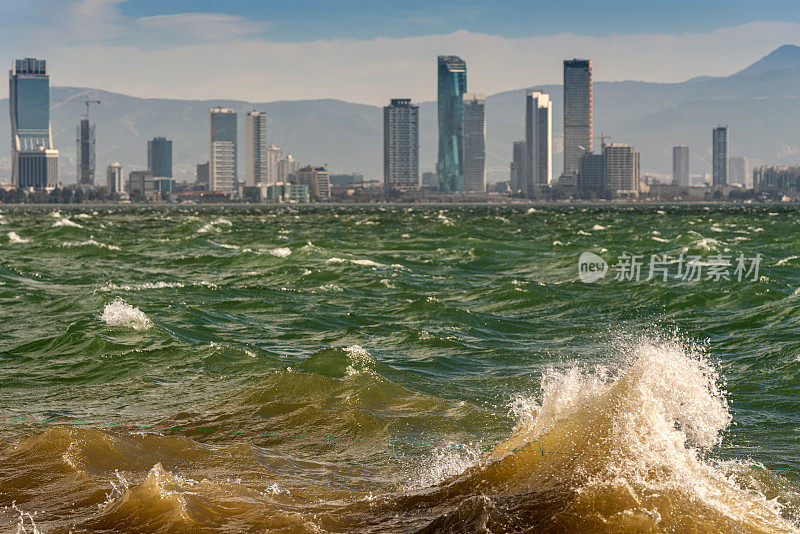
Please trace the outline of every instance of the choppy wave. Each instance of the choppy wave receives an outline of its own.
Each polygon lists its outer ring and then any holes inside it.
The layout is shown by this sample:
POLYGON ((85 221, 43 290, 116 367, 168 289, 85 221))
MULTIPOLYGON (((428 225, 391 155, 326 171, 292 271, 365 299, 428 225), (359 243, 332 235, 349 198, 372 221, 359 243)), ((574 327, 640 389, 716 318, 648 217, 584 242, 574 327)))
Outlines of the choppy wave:
POLYGON ((22 244, 29 243, 30 239, 23 238, 19 236, 16 232, 12 231, 8 233, 8 238, 10 243, 15 244, 22 244))
POLYGON ((56 227, 68 227, 83 228, 83 225, 73 221, 67 217, 62 217, 51 226, 56 227))
POLYGON ((126 303, 119 297, 112 302, 106 305, 100 318, 109 326, 118 327, 129 327, 138 330, 146 330, 152 326, 151 320, 139 309, 126 303))
POLYGON ((115 245, 111 245, 99 242, 95 240, 92 235, 88 240, 77 242, 63 242, 61 246, 66 248, 73 247, 80 247, 91 246, 116 251, 121 251, 121 248, 115 245))
POLYGON ((719 387, 717 373, 700 350, 675 340, 644 339, 626 349, 620 368, 574 366, 546 371, 538 398, 520 396, 510 406, 518 422, 510 438, 496 446, 487 459, 431 490, 411 497, 412 502, 438 507, 446 503, 450 508, 433 523, 464 531, 478 527, 478 518, 491 532, 521 524, 547 532, 677 532, 686 530, 716 532, 798 532, 798 528, 782 516, 782 504, 751 487, 740 486, 727 472, 728 465, 713 460, 711 454, 731 421, 724 392, 719 387), (479 493, 489 500, 476 502, 472 496, 479 493))

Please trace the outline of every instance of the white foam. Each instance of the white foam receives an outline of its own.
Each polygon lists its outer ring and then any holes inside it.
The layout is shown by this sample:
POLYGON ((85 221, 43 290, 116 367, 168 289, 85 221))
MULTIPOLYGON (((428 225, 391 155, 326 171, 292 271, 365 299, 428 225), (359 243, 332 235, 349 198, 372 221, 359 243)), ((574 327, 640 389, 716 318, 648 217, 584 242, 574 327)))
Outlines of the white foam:
POLYGON ((100 318, 109 326, 116 327, 129 327, 138 330, 145 330, 151 327, 152 323, 148 317, 139 309, 124 302, 121 298, 117 297, 114 301, 106 305, 100 318))
POLYGON ((800 256, 794 255, 784 258, 778 261, 775 265, 778 266, 784 265, 794 260, 800 259, 800 256))
POLYGON ((599 231, 606 230, 606 227, 603 226, 598 224, 594 224, 592 228, 593 231, 599 231))
POLYGON ((219 226, 232 226, 232 222, 230 220, 223 218, 217 218, 217 219, 206 224, 197 231, 199 233, 206 233, 212 231, 220 232, 219 226))
POLYGON ((84 228, 81 224, 75 222, 66 217, 62 217, 51 226, 56 227, 67 227, 84 228))
POLYGON ((159 289, 172 288, 181 288, 185 287, 185 284, 178 282, 169 282, 159 281, 157 282, 148 282, 137 284, 130 284, 118 285, 111 283, 109 283, 99 289, 102 291, 107 292, 112 291, 135 291, 159 289))
POLYGON ((90 236, 90 239, 85 241, 79 242, 63 242, 61 246, 64 247, 73 247, 94 246, 100 248, 105 248, 109 250, 119 251, 122 249, 115 245, 108 245, 97 241, 90 236))
POLYGON ((433 450, 411 473, 405 486, 405 490, 410 490, 433 486, 462 473, 467 469, 481 463, 482 454, 479 448, 471 445, 447 444, 433 450))
POLYGON ((290 248, 286 247, 281 247, 272 249, 268 252, 273 255, 280 258, 285 258, 289 256, 292 252, 290 248))
POLYGON ((26 239, 19 236, 16 232, 12 231, 8 233, 9 242, 13 244, 20 244, 29 243, 31 239, 26 239))

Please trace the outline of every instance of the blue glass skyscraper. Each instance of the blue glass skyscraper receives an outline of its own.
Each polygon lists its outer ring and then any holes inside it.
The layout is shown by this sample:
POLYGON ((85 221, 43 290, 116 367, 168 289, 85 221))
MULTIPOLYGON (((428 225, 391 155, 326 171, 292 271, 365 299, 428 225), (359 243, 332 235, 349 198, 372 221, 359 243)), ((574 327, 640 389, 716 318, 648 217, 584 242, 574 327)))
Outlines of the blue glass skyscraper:
POLYGON ((438 115, 439 143, 437 168, 440 190, 444 192, 464 192, 463 153, 463 96, 467 89, 466 78, 466 62, 455 56, 438 56, 438 115))
POLYGON ((12 182, 18 187, 41 189, 57 186, 58 181, 58 153, 53 147, 49 108, 49 79, 46 68, 46 61, 34 58, 16 59, 9 73, 9 96, 11 131, 12 182))

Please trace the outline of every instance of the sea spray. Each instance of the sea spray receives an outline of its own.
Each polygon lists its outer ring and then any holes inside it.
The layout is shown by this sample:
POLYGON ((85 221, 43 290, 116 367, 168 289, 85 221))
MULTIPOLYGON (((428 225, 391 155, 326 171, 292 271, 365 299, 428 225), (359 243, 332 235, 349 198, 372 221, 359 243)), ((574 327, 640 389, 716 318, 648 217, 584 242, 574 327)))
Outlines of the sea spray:
POLYGON ((109 326, 116 327, 129 327, 138 330, 145 330, 151 327, 152 323, 148 317, 141 311, 137 308, 126 303, 118 296, 114 301, 106 305, 100 318, 109 326))

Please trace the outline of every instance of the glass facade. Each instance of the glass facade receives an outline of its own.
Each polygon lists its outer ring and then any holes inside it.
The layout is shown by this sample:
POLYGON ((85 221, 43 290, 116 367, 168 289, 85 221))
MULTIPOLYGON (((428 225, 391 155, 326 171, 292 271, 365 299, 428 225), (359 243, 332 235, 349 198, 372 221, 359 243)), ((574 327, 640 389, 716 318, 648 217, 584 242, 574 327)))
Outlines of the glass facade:
POLYGON ((463 96, 467 89, 465 61, 455 56, 438 56, 438 118, 439 140, 437 168, 440 190, 444 192, 464 192, 463 155, 463 96))
POLYGON ((591 153, 593 148, 592 115, 592 61, 587 59, 564 60, 564 110, 564 174, 574 174, 578 172, 582 155, 586 152, 591 153))
POLYGON ((210 151, 209 172, 210 190, 231 193, 238 187, 238 177, 237 116, 235 110, 222 108, 211 108, 210 113, 210 151))
POLYGON ((49 90, 49 77, 47 73, 45 60, 29 58, 15 60, 12 68, 9 73, 9 94, 11 135, 12 182, 19 187, 54 187, 58 181, 57 164, 58 152, 53 150, 49 108, 50 95, 49 90), (27 152, 29 157, 22 158, 27 152), (24 181, 21 173, 24 169, 24 181))
POLYGON ((148 142, 148 168, 156 178, 172 178, 173 174, 172 141, 162 137, 156 137, 148 142))

